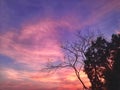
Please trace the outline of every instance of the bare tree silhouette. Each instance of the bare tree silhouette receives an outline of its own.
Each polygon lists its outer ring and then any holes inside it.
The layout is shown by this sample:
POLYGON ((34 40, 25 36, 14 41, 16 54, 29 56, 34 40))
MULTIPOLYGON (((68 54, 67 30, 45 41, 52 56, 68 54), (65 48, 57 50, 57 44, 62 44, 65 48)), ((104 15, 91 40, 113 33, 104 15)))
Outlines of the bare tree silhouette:
POLYGON ((56 63, 54 62, 49 61, 47 64, 45 69, 48 70, 57 70, 59 69, 68 67, 74 70, 76 76, 82 85, 83 86, 83 90, 120 90, 120 34, 113 34, 112 37, 111 41, 107 41, 102 35, 100 37, 100 33, 97 39, 95 33, 89 32, 86 34, 80 33, 82 32, 77 32, 77 40, 73 42, 69 42, 61 46, 61 47, 63 50, 65 56, 63 61, 60 60, 60 61, 56 63), (87 87, 83 81, 81 77, 81 71, 83 71, 87 74, 89 81, 90 79, 91 87, 87 87))
POLYGON ((86 51, 89 46, 90 46, 91 42, 95 37, 95 33, 93 32, 88 31, 86 34, 83 34, 83 33, 79 31, 78 33, 77 31, 76 37, 77 35, 77 40, 74 42, 69 42, 64 45, 61 46, 62 50, 63 49, 65 55, 64 60, 64 62, 60 62, 59 64, 54 64, 54 62, 50 62, 50 60, 47 64, 47 67, 45 69, 49 70, 56 69, 64 68, 69 67, 73 69, 75 73, 76 76, 82 85, 84 90, 88 90, 89 89, 85 84, 81 78, 81 70, 83 70, 84 62, 85 58, 86 60, 85 53, 86 51))

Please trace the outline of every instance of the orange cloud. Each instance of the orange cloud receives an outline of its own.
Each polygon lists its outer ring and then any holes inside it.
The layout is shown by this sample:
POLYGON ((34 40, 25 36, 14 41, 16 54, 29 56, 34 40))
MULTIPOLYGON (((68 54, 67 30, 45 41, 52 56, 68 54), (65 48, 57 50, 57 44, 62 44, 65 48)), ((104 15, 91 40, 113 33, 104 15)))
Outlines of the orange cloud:
MULTIPOLYGON (((5 79, 6 77, 7 79, 7 81, 2 81, 3 84, 2 85, 0 81, 0 86, 4 87, 5 84, 6 87, 9 86, 9 88, 13 88, 17 87, 15 88, 23 87, 25 90, 28 90, 26 89, 24 88, 28 88, 27 87, 31 88, 31 90, 34 90, 36 88, 45 88, 43 89, 47 88, 48 90, 51 89, 56 88, 56 90, 66 90, 64 89, 71 90, 76 90, 82 88, 82 87, 81 83, 77 80, 77 77, 76 77, 74 72, 72 70, 68 69, 62 69, 62 71, 53 73, 52 74, 48 73, 46 73, 35 71, 25 71, 27 70, 23 71, 16 70, 14 69, 5 68, 1 69, 1 74, 3 74, 5 79), (47 86, 47 87, 45 86, 46 84, 47 86), (8 81, 10 82, 7 82, 8 81)), ((81 72, 81 76, 82 80, 86 83, 85 84, 89 86, 88 83, 88 79, 87 81, 86 77, 83 72, 81 72)))

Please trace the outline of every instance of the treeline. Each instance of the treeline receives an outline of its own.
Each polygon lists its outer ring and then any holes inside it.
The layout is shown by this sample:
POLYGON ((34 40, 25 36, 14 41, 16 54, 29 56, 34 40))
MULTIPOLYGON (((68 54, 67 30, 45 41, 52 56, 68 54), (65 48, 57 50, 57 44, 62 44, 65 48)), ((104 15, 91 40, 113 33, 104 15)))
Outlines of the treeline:
POLYGON ((113 34, 110 41, 107 41, 103 36, 97 37, 97 39, 91 42, 91 44, 88 48, 85 53, 86 60, 84 62, 84 70, 86 73, 90 81, 91 85, 91 89, 94 90, 120 90, 120 34, 113 34))
POLYGON ((73 70, 76 76, 82 85, 83 86, 83 90, 120 90, 120 34, 114 34, 111 36, 111 40, 107 40, 103 35, 97 35, 93 32, 89 32, 85 33, 77 32, 76 37, 77 35, 77 40, 76 40, 72 42, 68 42, 61 46, 61 47, 63 50, 64 56, 64 60, 57 60, 57 64, 56 62, 52 62, 52 60, 49 60, 47 64, 45 69, 49 71, 54 69, 55 70, 68 67, 73 70), (81 72, 83 69, 85 73, 86 73, 91 84, 91 87, 87 87, 83 81, 81 77, 81 72))

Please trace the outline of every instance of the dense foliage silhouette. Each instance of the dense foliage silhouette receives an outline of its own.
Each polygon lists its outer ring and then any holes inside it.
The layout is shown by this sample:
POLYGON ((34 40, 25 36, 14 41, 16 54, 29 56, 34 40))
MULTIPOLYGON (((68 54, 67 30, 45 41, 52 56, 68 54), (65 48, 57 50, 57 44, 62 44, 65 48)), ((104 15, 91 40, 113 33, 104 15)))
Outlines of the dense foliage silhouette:
POLYGON ((83 87, 83 90, 120 90, 120 34, 114 34, 111 36, 111 40, 108 41, 108 40, 101 35, 100 35, 97 37, 92 33, 85 34, 85 35, 80 32, 78 32, 77 35, 77 39, 75 42, 67 43, 60 48, 62 48, 65 55, 64 59, 63 61, 59 60, 56 62, 58 63, 49 61, 48 62, 45 69, 49 71, 50 70, 56 70, 62 68, 69 68, 74 70, 76 76, 80 82, 83 87), (84 68, 84 72, 86 73, 91 84, 91 87, 87 87, 83 80, 82 79, 84 78, 81 78, 81 70, 82 72, 84 68))
POLYGON ((113 34, 112 37, 111 41, 109 43, 104 37, 100 36, 102 37, 96 37, 98 38, 94 41, 92 41, 91 45, 87 50, 85 54, 86 60, 84 62, 85 66, 84 64, 84 69, 90 81, 91 85, 91 89, 94 90, 120 90, 120 34, 113 34))
POLYGON ((106 72, 105 76, 106 78, 105 77, 106 80, 107 90, 120 90, 120 34, 115 34, 117 35, 113 34, 112 37, 109 47, 110 54, 110 58, 112 61, 113 62, 111 71, 110 72, 106 72), (109 79, 108 77, 109 75, 109 79))

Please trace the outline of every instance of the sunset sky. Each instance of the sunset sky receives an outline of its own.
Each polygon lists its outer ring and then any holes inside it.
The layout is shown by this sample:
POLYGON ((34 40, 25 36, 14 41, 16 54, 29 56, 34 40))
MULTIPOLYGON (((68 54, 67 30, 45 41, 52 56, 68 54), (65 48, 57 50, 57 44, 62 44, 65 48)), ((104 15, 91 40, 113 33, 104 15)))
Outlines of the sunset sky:
MULTIPOLYGON (((94 30, 102 32, 108 38, 114 33, 120 33, 120 0, 0 0, 0 90, 78 90, 82 90, 82 86, 71 69, 61 69, 56 72, 52 73, 42 72, 41 70, 45 65, 48 59, 53 60, 62 60, 64 55, 63 51, 60 47, 64 42, 69 41, 74 41, 76 31, 81 30, 85 33, 87 29, 94 30)), ((81 71, 81 76, 85 84, 90 85, 85 74, 81 71)))

